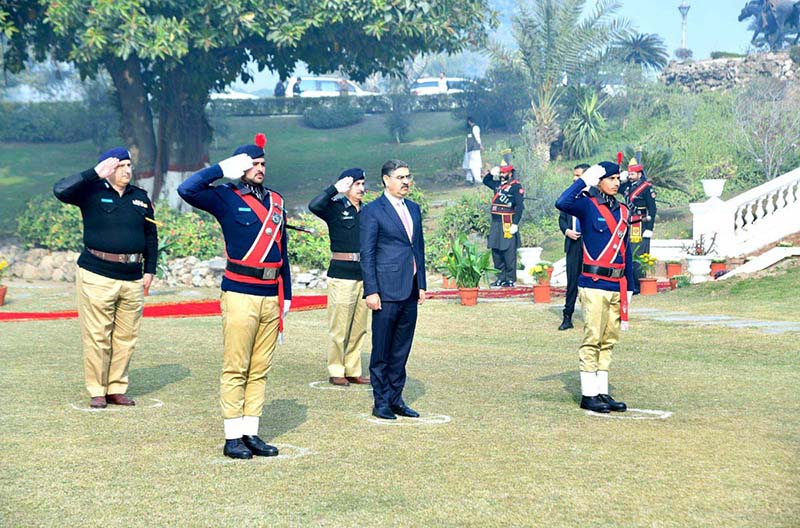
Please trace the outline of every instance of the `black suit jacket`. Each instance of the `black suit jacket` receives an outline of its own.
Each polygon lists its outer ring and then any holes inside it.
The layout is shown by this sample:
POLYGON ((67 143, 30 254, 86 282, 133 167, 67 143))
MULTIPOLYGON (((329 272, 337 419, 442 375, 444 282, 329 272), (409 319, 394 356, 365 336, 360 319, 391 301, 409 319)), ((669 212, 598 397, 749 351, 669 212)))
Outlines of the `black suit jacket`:
POLYGON ((561 231, 565 236, 564 249, 565 253, 571 253, 572 251, 576 251, 576 247, 582 247, 582 241, 580 238, 577 240, 573 240, 566 236, 566 229, 573 229, 573 221, 574 217, 560 210, 559 215, 559 227, 561 231))

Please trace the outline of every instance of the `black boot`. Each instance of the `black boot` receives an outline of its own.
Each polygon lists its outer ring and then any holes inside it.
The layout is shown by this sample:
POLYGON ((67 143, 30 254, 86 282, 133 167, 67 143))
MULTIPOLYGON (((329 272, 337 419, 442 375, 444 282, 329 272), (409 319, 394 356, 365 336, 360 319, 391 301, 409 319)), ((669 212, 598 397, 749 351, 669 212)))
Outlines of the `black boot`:
POLYGON ((241 438, 236 439, 226 439, 223 452, 225 456, 237 459, 251 459, 253 456, 252 452, 246 447, 241 438))
POLYGON ((624 402, 618 402, 613 399, 609 394, 601 394, 597 397, 604 403, 609 406, 610 410, 616 412, 624 412, 628 409, 624 402))
POLYGON ((503 284, 503 280, 502 282, 499 278, 492 283, 491 282, 490 287, 501 287, 503 284))
POLYGON ((572 316, 570 315, 565 315, 567 314, 563 315, 563 320, 561 324, 558 328, 558 330, 565 330, 574 328, 572 321, 572 316))
POLYGON ((608 404, 604 403, 599 396, 587 397, 589 396, 582 396, 580 406, 583 409, 589 410, 593 412, 602 413, 610 413, 611 409, 608 404))
POLYGON ((245 435, 241 438, 244 444, 254 455, 267 457, 276 456, 280 453, 276 447, 269 445, 264 442, 257 436, 251 436, 245 435))

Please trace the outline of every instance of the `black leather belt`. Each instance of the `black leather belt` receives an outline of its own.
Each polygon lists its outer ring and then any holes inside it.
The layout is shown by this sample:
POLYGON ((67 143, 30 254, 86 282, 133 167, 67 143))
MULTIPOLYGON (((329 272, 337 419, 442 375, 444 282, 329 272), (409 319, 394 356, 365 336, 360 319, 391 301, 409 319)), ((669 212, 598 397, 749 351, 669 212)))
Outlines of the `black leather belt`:
POLYGON ((86 247, 86 250, 91 254, 107 262, 122 263, 139 263, 143 262, 143 256, 141 253, 133 254, 122 254, 110 253, 101 251, 86 247))
POLYGON ((600 266, 583 264, 582 272, 585 273, 611 278, 620 278, 624 276, 625 272, 624 268, 611 268, 600 266))
POLYGON ((232 262, 229 259, 226 264, 226 270, 230 271, 234 273, 264 280, 275 280, 279 273, 279 268, 264 268, 247 266, 232 262))

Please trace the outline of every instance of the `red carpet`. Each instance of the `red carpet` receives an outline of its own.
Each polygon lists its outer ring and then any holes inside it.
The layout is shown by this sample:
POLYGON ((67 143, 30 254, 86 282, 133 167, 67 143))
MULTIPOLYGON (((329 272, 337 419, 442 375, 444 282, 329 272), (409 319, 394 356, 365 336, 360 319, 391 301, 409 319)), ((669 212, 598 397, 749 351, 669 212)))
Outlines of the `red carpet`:
MULTIPOLYGON (((220 304, 218 300, 205 300, 171 303, 165 303, 146 305, 144 309, 144 317, 196 317, 221 315, 220 304)), ((39 312, 0 312, 0 321, 56 320, 57 319, 73 319, 78 317, 77 310, 69 311, 39 312)), ((328 298, 324 295, 301 295, 294 296, 292 301, 291 312, 326 308, 328 298)))

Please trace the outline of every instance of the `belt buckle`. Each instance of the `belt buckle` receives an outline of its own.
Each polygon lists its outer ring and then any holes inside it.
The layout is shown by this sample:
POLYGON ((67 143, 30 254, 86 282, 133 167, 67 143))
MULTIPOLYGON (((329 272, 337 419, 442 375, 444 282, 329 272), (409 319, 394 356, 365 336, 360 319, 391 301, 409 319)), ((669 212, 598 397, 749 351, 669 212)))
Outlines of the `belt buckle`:
POLYGON ((261 280, 270 280, 274 277, 268 276, 271 275, 271 268, 263 268, 261 280))
POLYGON ((129 263, 136 263, 137 261, 137 255, 135 254, 129 254, 131 255, 127 255, 128 264, 129 263))
POLYGON ((354 262, 358 262, 358 255, 354 253, 353 252, 350 256, 350 260, 354 262))

